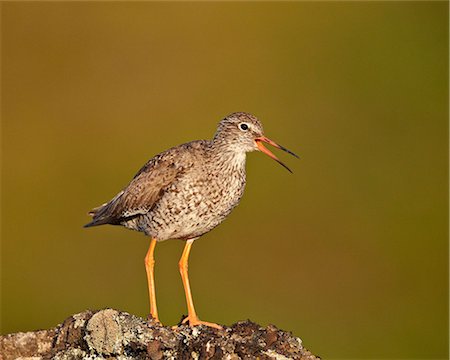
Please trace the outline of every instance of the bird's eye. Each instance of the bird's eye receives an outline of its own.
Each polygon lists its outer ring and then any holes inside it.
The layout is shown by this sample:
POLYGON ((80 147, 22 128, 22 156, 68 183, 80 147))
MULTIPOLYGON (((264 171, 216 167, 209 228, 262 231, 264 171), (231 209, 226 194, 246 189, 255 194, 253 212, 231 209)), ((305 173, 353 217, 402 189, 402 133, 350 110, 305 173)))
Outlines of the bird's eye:
POLYGON ((248 130, 249 126, 245 123, 241 123, 239 126, 241 130, 245 131, 248 130))

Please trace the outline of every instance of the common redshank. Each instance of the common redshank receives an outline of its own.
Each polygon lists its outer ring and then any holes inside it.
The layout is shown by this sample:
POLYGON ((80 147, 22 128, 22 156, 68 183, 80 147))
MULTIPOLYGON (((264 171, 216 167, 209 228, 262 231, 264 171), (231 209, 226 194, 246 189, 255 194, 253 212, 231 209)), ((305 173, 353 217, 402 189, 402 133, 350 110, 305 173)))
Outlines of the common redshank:
POLYGON ((147 275, 150 303, 150 315, 159 322, 156 301, 154 274, 154 251, 157 243, 169 239, 180 239, 186 242, 179 264, 189 314, 182 322, 189 322, 189 326, 204 325, 216 328, 222 328, 216 324, 199 320, 195 310, 188 278, 188 258, 194 241, 220 224, 239 202, 243 194, 246 181, 245 165, 247 152, 258 150, 266 154, 290 171, 292 171, 262 144, 267 143, 298 157, 292 152, 264 136, 262 125, 256 117, 248 113, 238 112, 225 117, 219 124, 214 139, 193 141, 172 148, 155 156, 143 166, 128 185, 111 200, 89 212, 94 219, 84 227, 89 227, 106 224, 121 225, 130 229, 142 232, 151 238, 149 248, 145 258, 145 266, 147 275))

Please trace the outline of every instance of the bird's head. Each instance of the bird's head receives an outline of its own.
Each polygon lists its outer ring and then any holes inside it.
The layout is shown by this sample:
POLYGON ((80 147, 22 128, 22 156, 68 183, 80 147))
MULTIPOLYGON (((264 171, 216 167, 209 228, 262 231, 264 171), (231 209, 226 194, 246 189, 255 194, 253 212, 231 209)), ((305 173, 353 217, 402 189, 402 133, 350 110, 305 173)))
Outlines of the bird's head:
POLYGON ((261 151, 279 163, 288 170, 293 172, 284 164, 269 150, 263 145, 264 142, 289 153, 298 158, 295 154, 277 143, 264 136, 263 128, 261 122, 254 116, 248 113, 242 112, 237 112, 231 114, 226 117, 219 123, 214 139, 214 141, 226 144, 227 148, 232 149, 238 152, 242 152, 261 151))

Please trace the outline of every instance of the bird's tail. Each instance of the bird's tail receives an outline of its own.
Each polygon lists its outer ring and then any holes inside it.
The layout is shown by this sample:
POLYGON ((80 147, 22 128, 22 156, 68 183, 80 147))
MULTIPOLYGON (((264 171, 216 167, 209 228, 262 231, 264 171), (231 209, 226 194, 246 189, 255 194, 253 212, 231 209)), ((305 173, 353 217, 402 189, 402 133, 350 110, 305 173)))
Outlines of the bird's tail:
POLYGON ((124 192, 123 190, 116 195, 113 199, 106 203, 105 203, 98 207, 92 209, 88 214, 92 217, 92 221, 84 225, 85 228, 107 224, 115 225, 120 224, 121 216, 121 211, 118 211, 117 207, 119 203, 120 198, 124 192))
POLYGON ((105 224, 109 223, 109 219, 101 214, 105 212, 103 211, 108 204, 109 203, 105 203, 98 207, 94 208, 88 212, 88 215, 92 216, 93 220, 82 227, 86 228, 105 224))
POLYGON ((102 225, 107 223, 100 220, 106 220, 103 218, 104 219, 99 218, 96 216, 99 212, 100 210, 104 208, 106 204, 104 204, 100 206, 92 209, 92 210, 88 212, 88 215, 92 216, 92 221, 82 226, 84 227, 88 227, 102 225))
POLYGON ((97 220, 92 220, 92 221, 82 226, 85 228, 107 224, 110 222, 106 219, 95 219, 97 220))

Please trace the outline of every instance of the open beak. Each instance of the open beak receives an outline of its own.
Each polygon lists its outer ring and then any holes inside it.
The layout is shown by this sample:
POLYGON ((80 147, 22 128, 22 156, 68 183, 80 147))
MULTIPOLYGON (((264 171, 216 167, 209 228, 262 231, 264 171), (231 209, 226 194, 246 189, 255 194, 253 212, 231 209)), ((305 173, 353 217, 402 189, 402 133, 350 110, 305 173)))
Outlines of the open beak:
POLYGON ((264 136, 262 136, 255 139, 256 144, 259 150, 261 151, 276 161, 290 172, 292 173, 292 171, 283 163, 269 150, 263 145, 263 142, 267 143, 290 154, 296 157, 296 158, 300 158, 298 156, 289 150, 278 144, 268 138, 264 136))

